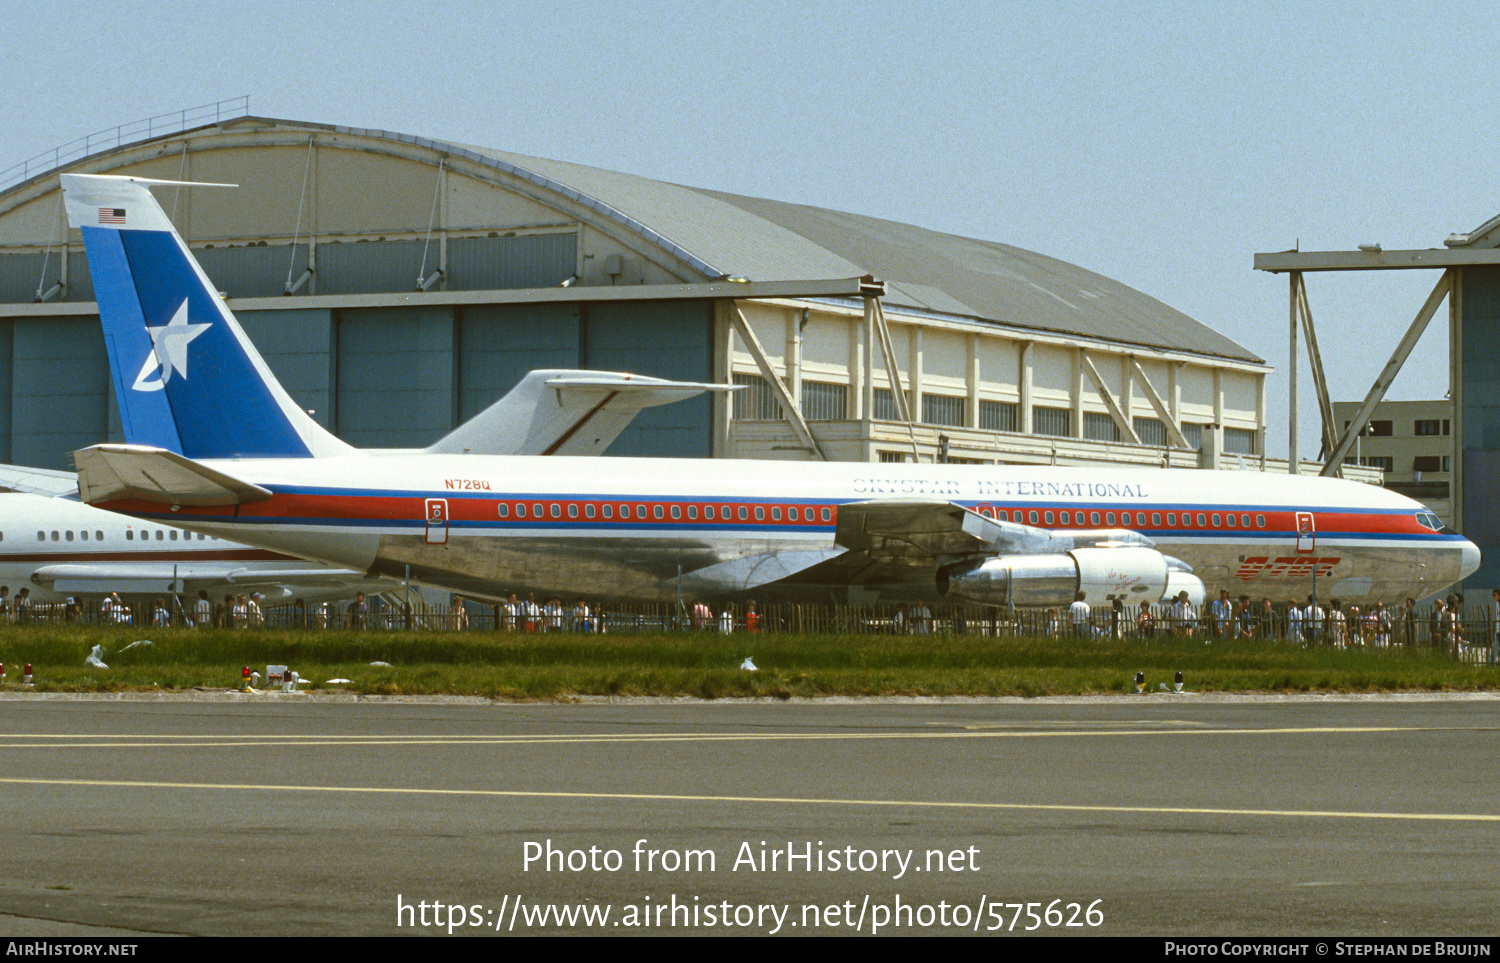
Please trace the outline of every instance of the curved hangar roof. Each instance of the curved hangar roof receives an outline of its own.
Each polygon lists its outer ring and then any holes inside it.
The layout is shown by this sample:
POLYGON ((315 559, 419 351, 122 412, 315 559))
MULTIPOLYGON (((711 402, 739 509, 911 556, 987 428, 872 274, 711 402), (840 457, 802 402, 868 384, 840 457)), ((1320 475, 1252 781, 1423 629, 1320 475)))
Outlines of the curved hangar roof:
MULTIPOLYGON (((451 173, 463 173, 469 164, 488 169, 503 183, 518 186, 532 199, 600 229, 653 258, 684 282, 731 277, 759 281, 792 281, 873 275, 887 282, 887 304, 996 322, 1012 328, 1037 330, 1264 364, 1263 359, 1198 321, 1130 287, 1061 260, 999 243, 971 239, 877 218, 672 184, 587 166, 389 132, 257 117, 245 117, 117 148, 69 165, 70 169, 101 173, 153 157, 167 158, 187 140, 190 150, 242 150, 257 146, 305 144, 314 136, 320 151, 332 148, 402 156, 432 163, 445 156, 451 173)), ((53 178, 44 174, 0 196, 0 219, 25 190, 53 178)), ((425 230, 425 219, 406 228, 425 230)))

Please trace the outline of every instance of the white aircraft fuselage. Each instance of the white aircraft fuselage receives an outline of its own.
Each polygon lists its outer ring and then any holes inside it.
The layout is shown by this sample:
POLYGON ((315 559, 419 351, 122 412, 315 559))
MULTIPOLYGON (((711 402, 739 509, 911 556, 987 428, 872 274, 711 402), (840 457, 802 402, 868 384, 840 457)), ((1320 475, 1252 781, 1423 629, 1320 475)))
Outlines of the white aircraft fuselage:
MULTIPOLYGON (((316 460, 272 459, 202 463, 273 491, 271 499, 233 509, 178 507, 122 499, 101 507, 389 577, 410 576, 454 591, 494 598, 509 592, 670 599, 680 592, 677 577, 718 566, 721 572, 681 583, 702 594, 804 595, 829 584, 799 580, 795 571, 769 585, 743 570, 778 558, 807 563, 842 553, 837 537, 841 506, 892 500, 954 504, 988 517, 1058 534, 1130 529, 1190 566, 1209 588, 1281 600, 1315 594, 1358 602, 1420 597, 1442 590, 1478 566, 1478 549, 1454 533, 1435 530, 1430 513, 1409 499, 1377 487, 1338 480, 1231 471, 590 458, 364 455, 316 460)), ((916 565, 906 579, 866 584, 897 596, 934 590, 933 574, 916 565)))
POLYGON ((59 601, 65 598, 102 596, 114 592, 129 595, 195 594, 202 589, 212 594, 260 592, 272 600, 302 598, 310 601, 351 596, 355 591, 378 591, 381 586, 358 570, 314 564, 290 554, 230 541, 208 532, 192 532, 93 508, 68 498, 0 493, 0 583, 16 591, 26 586, 35 602, 59 601))

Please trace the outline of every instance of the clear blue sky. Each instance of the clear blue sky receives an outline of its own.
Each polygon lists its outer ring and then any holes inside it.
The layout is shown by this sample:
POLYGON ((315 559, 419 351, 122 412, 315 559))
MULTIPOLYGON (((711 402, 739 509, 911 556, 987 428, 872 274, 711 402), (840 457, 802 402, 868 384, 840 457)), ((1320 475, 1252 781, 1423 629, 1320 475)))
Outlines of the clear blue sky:
MULTIPOLYGON (((628 171, 664 180, 869 214, 1036 250, 1120 279, 1231 336, 1279 369, 1269 382, 1271 454, 1286 454, 1286 280, 1250 269, 1256 251, 1348 249, 1368 239, 1390 248, 1434 246, 1500 212, 1493 151, 1497 89, 1490 71, 1500 33, 1492 6, 1476 3, 811 3, 539 3, 197 2, 189 5, 0 1, 8 25, 0 42, 0 168, 94 130, 184 107, 249 93, 253 113, 407 132, 628 171)), ((1430 272, 1312 276, 1309 293, 1336 400, 1361 398, 1435 280, 1430 272)), ((1447 388, 1446 326, 1435 322, 1389 397, 1441 397, 1447 388)), ((1303 377, 1302 451, 1317 453, 1310 379, 1303 377)))

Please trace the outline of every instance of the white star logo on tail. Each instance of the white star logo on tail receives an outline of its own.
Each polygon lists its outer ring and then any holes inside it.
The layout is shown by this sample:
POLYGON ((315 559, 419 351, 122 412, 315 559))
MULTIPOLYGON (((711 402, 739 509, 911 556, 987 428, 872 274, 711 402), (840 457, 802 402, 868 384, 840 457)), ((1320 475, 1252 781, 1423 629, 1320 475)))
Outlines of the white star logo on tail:
POLYGON ((153 343, 153 350, 148 354, 132 387, 138 391, 162 391, 175 372, 185 378, 187 374, 187 345, 209 328, 210 324, 188 324, 187 303, 185 298, 170 321, 164 325, 147 328, 153 343), (159 376, 154 380, 146 380, 149 376, 159 371, 159 376))

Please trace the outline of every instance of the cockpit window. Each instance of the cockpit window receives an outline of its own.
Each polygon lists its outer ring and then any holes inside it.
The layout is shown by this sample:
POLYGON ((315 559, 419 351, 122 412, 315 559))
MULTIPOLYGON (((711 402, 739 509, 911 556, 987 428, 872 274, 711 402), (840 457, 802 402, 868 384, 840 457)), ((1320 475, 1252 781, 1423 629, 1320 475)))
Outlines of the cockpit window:
POLYGON ((1424 527, 1436 532, 1440 532, 1444 529, 1441 519, 1433 513, 1425 511, 1416 513, 1416 520, 1424 527))

